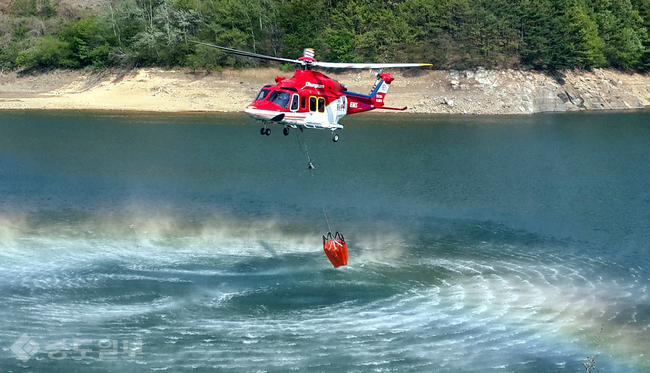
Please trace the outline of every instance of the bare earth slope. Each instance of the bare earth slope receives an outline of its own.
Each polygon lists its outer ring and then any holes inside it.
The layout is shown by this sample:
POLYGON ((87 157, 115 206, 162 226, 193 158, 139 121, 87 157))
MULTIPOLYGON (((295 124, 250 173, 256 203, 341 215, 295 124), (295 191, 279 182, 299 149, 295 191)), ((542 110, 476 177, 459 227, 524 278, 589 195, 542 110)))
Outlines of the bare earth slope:
MULTIPOLYGON (((424 113, 487 114, 525 114, 550 111, 612 110, 642 108, 650 105, 650 74, 628 74, 612 70, 578 71, 566 71, 560 76, 552 77, 538 72, 509 70, 478 70, 468 71, 391 71, 395 78, 387 99, 388 106, 409 106, 408 112, 424 113)), ((19 76, 14 72, 0 74, 0 109, 66 109, 154 111, 167 112, 202 111, 241 111, 250 103, 261 86, 274 83, 275 75, 291 75, 275 69, 226 70, 220 73, 204 74, 193 74, 188 71, 143 68, 127 72, 105 72, 58 71, 37 75, 19 76)), ((375 81, 374 72, 357 71, 338 74, 328 72, 329 76, 342 82, 353 92, 368 93, 375 81)))

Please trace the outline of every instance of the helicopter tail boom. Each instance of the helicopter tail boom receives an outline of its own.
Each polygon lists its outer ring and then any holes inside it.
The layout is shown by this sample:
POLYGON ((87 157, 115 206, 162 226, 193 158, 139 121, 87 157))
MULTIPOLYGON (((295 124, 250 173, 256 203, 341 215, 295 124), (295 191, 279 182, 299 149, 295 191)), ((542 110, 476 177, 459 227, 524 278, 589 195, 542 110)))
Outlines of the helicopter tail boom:
MULTIPOLYGON (((391 82, 395 79, 388 73, 379 73, 377 76, 378 78, 370 96, 352 92, 345 92, 349 103, 347 115, 371 110, 373 109, 384 108, 384 103, 385 97, 389 90, 391 82)), ((406 108, 402 109, 385 107, 386 109, 393 110, 405 110, 406 108)))

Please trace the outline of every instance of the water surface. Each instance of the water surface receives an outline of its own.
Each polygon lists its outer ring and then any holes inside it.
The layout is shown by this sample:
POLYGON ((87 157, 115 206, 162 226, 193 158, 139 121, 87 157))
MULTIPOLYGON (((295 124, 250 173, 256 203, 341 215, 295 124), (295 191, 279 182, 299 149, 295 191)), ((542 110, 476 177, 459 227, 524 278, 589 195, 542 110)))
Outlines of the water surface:
POLYGON ((650 329, 650 169, 650 115, 646 112, 489 117, 473 116, 369 115, 344 118, 340 141, 332 144, 329 132, 309 131, 283 136, 278 126, 270 137, 260 136, 258 126, 242 115, 131 115, 104 113, 7 112, 0 114, 0 324, 0 371, 96 372, 111 371, 266 371, 577 372, 595 351, 598 370, 613 372, 649 372, 650 329), (323 254, 321 238, 329 225, 349 239, 350 265, 335 270, 323 254), (22 362, 11 347, 25 333, 30 339, 22 362), (309 156, 317 169, 307 170, 309 156))

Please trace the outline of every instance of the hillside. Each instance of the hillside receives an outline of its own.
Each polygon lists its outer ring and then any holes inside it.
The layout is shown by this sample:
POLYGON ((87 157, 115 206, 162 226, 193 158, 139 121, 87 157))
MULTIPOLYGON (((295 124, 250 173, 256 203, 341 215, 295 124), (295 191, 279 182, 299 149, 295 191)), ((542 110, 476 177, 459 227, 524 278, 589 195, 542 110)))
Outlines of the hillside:
MULTIPOLYGON (((89 11, 93 13, 101 12, 102 6, 102 0, 58 0, 52 2, 56 7, 62 10, 65 9, 73 9, 77 11, 89 11)), ((0 14, 8 14, 8 9, 13 0, 0 0, 0 14)))
MULTIPOLYGON (((627 74, 612 70, 597 69, 593 72, 568 71, 561 77, 552 77, 538 72, 514 70, 488 70, 478 69, 461 71, 450 70, 406 71, 392 71, 395 78, 386 101, 389 106, 409 106, 410 113, 487 114, 527 114, 552 111, 605 110, 635 109, 650 105, 650 76, 646 74, 627 74)), ((45 74, 19 77, 14 72, 0 76, 0 109, 70 109, 150 111, 158 112, 229 111, 242 111, 253 99, 261 86, 272 83, 276 75, 288 74, 272 68, 235 70, 229 69, 208 75, 191 73, 187 70, 164 70, 156 68, 142 68, 121 73, 117 72, 85 73, 79 71, 59 70, 45 74)), ((351 91, 366 93, 374 84, 374 74, 367 71, 327 75, 342 81, 351 91)))
POLYGON ((227 67, 270 67, 263 62, 231 56, 216 50, 187 42, 196 40, 278 57, 298 58, 305 47, 315 48, 317 60, 336 62, 429 62, 437 69, 517 69, 547 71, 571 69, 614 68, 627 71, 647 71, 650 67, 650 0, 405 0, 393 1, 371 0, 109 0, 2 0, 4 14, 0 16, 0 67, 7 69, 94 68, 148 66, 182 67, 215 70, 227 67))

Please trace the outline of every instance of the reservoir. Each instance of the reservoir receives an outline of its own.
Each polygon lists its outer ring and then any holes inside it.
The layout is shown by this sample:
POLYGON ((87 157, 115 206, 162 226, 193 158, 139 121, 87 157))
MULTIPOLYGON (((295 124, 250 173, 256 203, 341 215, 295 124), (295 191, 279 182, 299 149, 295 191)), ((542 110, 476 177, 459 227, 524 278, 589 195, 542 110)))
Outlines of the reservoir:
POLYGON ((0 113, 0 342, 0 372, 346 372, 580 372, 593 356, 598 371, 650 373, 650 112, 545 114, 525 116, 360 115, 344 118, 339 142, 333 144, 330 132, 292 130, 286 138, 278 125, 270 136, 260 136, 260 126, 241 114, 118 114, 110 112, 22 112, 0 113), (348 242, 349 265, 334 269, 322 250, 322 236, 329 230, 343 232, 348 242))

